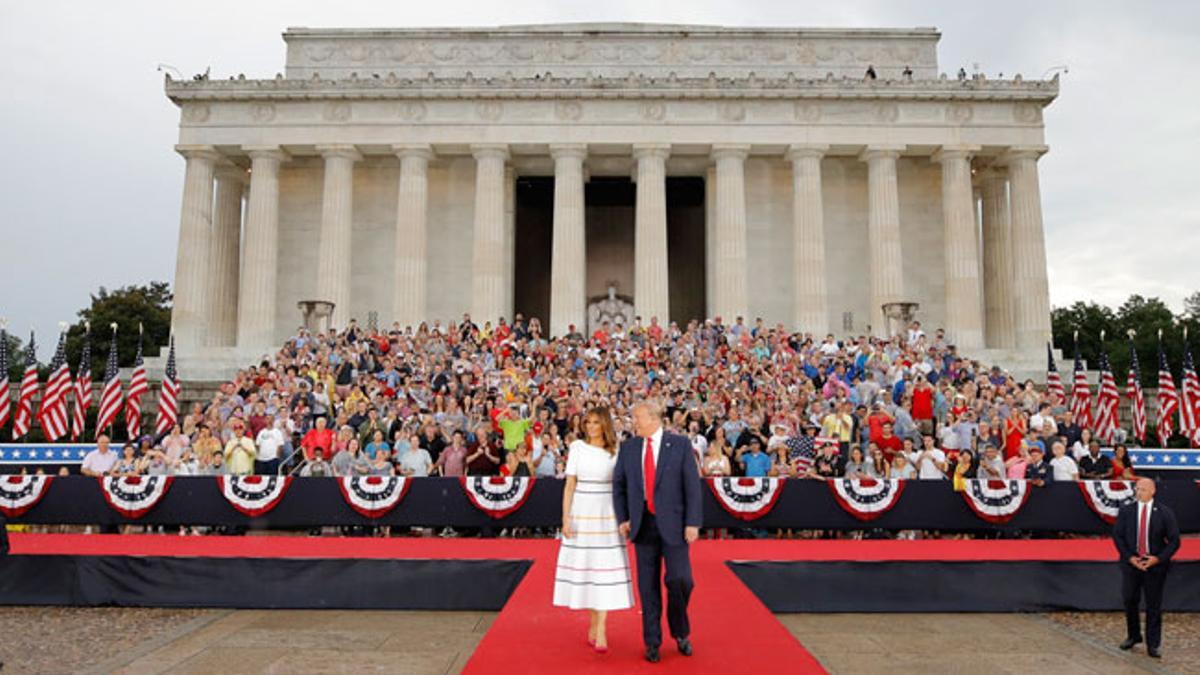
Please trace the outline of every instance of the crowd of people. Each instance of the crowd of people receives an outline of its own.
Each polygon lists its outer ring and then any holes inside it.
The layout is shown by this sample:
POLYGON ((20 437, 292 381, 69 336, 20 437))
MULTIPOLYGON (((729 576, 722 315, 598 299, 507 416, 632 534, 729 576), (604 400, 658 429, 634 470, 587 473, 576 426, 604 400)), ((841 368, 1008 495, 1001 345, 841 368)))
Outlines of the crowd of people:
POLYGON ((1027 478, 1036 482, 1133 476, 1133 467, 1123 446, 1111 459, 1074 419, 1063 399, 959 353, 940 329, 928 336, 917 321, 895 338, 817 336, 742 319, 694 321, 685 326, 636 319, 631 326, 603 324, 587 335, 574 330, 556 339, 545 336, 539 320, 518 316, 478 325, 466 314, 460 321, 381 330, 350 323, 346 328, 317 335, 301 328, 277 353, 242 371, 203 404, 195 403, 168 434, 110 451, 107 440, 83 462, 84 473, 205 475, 291 472, 300 476, 564 475, 567 447, 580 436, 583 413, 592 406, 610 407, 621 439, 631 434, 630 407, 638 400, 660 401, 667 428, 690 437, 701 473, 706 476, 852 477, 926 479, 1027 478))

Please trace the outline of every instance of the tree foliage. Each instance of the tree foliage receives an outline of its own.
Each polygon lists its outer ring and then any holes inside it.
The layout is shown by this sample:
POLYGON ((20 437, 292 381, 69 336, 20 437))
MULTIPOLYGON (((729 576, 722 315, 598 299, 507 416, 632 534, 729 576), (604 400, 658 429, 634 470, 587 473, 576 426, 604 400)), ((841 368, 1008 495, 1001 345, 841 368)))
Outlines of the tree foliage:
POLYGON ((132 366, 137 351, 139 322, 144 328, 144 356, 158 356, 161 347, 168 343, 170 332, 172 295, 168 284, 164 282, 152 282, 147 285, 132 285, 110 291, 101 287, 97 294, 91 296, 91 305, 78 312, 79 321, 68 329, 66 349, 69 363, 77 364, 81 354, 85 333, 85 322, 90 322, 91 330, 93 380, 100 382, 103 378, 110 347, 111 333, 110 324, 117 323, 118 366, 123 367, 132 366))
MULTIPOLYGON (((1186 298, 1184 311, 1177 315, 1158 298, 1132 295, 1115 310, 1092 302, 1077 302, 1067 307, 1054 308, 1052 312, 1053 344, 1070 360, 1075 352, 1074 332, 1078 331, 1078 346, 1080 355, 1091 369, 1098 369, 1101 348, 1107 350, 1114 373, 1123 390, 1130 362, 1130 331, 1135 332, 1132 341, 1138 356, 1143 387, 1157 386, 1157 354, 1159 330, 1162 335, 1162 344, 1172 370, 1178 378, 1184 348, 1183 328, 1187 327, 1194 358, 1198 356, 1195 345, 1200 345, 1200 291, 1186 298), (1106 335, 1101 343, 1101 331, 1106 335)), ((1059 369, 1070 369, 1070 361, 1059 369)))
POLYGON ((8 350, 8 375, 10 382, 10 391, 16 387, 11 383, 19 383, 22 377, 27 357, 27 352, 25 343, 17 336, 11 333, 5 332, 6 339, 8 350))

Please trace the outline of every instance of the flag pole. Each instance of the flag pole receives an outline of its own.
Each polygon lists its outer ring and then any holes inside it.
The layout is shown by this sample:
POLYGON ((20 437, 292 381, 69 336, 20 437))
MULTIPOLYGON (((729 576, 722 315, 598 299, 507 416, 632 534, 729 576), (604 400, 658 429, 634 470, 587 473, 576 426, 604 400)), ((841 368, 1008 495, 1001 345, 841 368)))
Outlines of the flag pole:
MULTIPOLYGON (((116 335, 118 331, 118 326, 117 322, 110 322, 110 328, 112 332, 112 341, 110 344, 114 350, 116 347, 116 335)), ((106 428, 110 439, 114 436, 113 429, 118 415, 114 415, 113 419, 111 420, 106 428)), ((100 434, 101 430, 97 429, 97 436, 100 434)), ((119 372, 119 358, 118 360, 118 374, 119 372)))
MULTIPOLYGON (((84 319, 85 335, 84 334, 85 348, 90 352, 90 339, 91 325, 90 320, 84 319)), ((86 410, 84 410, 81 418, 83 422, 80 429, 79 440, 86 443, 86 410)), ((81 405, 80 396, 76 395, 76 407, 81 405)), ((89 388, 91 385, 92 379, 89 373, 88 378, 89 388)), ((88 393, 89 399, 89 408, 91 393, 90 389, 88 393)), ((83 373, 79 372, 77 375, 77 380, 83 373)), ((87 365, 90 367, 90 363, 87 365)))

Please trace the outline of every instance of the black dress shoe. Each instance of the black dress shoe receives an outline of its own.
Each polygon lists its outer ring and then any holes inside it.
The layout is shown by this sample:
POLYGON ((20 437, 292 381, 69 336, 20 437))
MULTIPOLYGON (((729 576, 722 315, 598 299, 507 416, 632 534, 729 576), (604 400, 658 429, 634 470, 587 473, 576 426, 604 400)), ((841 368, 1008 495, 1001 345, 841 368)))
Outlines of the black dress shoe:
POLYGON ((645 652, 645 658, 648 662, 655 663, 660 661, 659 647, 655 646, 647 646, 645 652))
POLYGON ((1159 648, 1155 647, 1147 647, 1147 655, 1153 658, 1160 659, 1162 658, 1161 652, 1159 648))
POLYGON ((1130 650, 1133 646, 1142 642, 1141 639, 1128 638, 1118 645, 1120 649, 1126 651, 1130 650))
POLYGON ((680 653, 685 656, 691 656, 693 652, 692 646, 688 637, 677 638, 677 645, 680 653))

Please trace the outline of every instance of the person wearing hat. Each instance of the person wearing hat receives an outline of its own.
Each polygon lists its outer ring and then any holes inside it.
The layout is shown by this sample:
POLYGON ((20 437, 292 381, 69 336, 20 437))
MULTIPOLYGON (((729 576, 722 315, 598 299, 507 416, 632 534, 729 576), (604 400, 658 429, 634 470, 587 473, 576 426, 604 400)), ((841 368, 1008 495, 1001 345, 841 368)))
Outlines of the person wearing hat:
POLYGON ((1044 451, 1040 445, 1028 446, 1029 460, 1025 470, 1025 479, 1033 485, 1041 487, 1053 481, 1053 472, 1051 467, 1048 462, 1044 461, 1044 451))
POLYGON ((743 470, 743 474, 747 477, 767 477, 772 465, 771 457, 765 453, 761 437, 754 435, 749 438, 748 446, 737 450, 737 459, 743 470))

